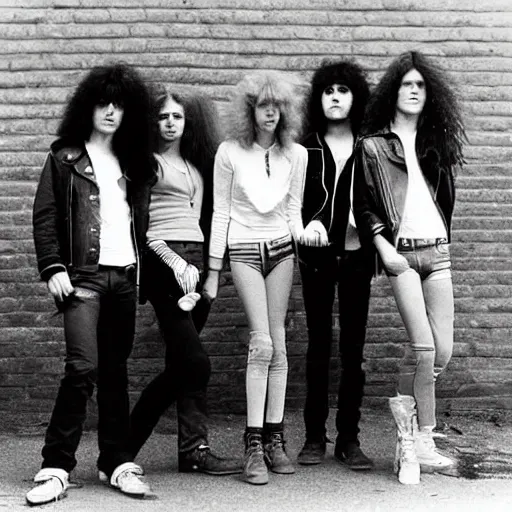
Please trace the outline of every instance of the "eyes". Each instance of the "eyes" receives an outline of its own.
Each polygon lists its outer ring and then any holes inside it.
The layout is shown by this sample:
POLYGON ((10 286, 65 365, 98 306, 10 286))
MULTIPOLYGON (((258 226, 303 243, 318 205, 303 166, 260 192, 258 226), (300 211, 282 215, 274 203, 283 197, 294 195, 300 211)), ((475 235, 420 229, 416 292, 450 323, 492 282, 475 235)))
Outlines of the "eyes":
POLYGON ((122 102, 118 101, 110 100, 103 98, 98 101, 97 106, 101 108, 108 107, 111 103, 114 107, 114 108, 122 110, 124 108, 124 104, 122 102))
POLYGON ((324 94, 328 96, 329 96, 337 92, 341 94, 346 94, 350 92, 350 88, 345 85, 332 85, 334 86, 329 86, 324 90, 324 94))
POLYGON ((415 86, 420 90, 424 90, 425 88, 425 82, 421 80, 416 81, 412 80, 402 81, 401 87, 404 88, 410 89, 414 87, 415 86))
POLYGON ((184 119, 184 115, 180 113, 160 113, 158 116, 158 121, 166 121, 171 117, 176 121, 178 121, 184 119))
POLYGON ((262 109, 272 108, 273 109, 279 109, 279 105, 276 102, 268 100, 264 100, 258 103, 257 103, 256 107, 262 109))

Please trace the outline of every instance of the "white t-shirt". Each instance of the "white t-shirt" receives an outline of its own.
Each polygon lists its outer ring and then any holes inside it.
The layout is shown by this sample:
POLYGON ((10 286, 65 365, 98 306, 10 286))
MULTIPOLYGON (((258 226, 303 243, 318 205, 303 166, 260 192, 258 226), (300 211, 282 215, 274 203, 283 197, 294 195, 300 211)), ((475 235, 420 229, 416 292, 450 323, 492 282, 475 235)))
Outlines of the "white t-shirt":
POLYGON ((131 214, 129 205, 127 201, 126 180, 121 171, 118 160, 113 156, 98 150, 94 145, 86 144, 86 148, 93 166, 95 177, 99 187, 99 201, 101 221, 100 238, 100 251, 99 264, 111 266, 126 266, 137 262, 131 234, 131 214))
POLYGON ((408 186, 406 196, 405 204, 398 236, 404 238, 447 238, 446 228, 440 213, 435 204, 418 162, 415 147, 415 133, 409 137, 399 134, 403 146, 408 175, 408 186))

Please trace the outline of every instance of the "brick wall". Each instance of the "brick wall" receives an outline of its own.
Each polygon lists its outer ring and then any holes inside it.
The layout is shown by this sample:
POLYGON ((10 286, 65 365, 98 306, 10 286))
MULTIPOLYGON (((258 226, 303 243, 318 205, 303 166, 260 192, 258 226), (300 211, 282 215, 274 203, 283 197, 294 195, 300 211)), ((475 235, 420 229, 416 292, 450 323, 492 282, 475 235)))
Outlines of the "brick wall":
MULTIPOLYGON (((266 68, 285 70, 307 78, 324 57, 355 56, 375 82, 393 57, 407 49, 421 49, 449 70, 458 87, 465 111, 470 145, 466 149, 467 165, 459 177, 453 250, 456 303, 455 354, 447 372, 439 381, 438 394, 445 410, 512 408, 512 226, 512 5, 509 0, 348 0, 1 0, 0 5, 0 414, 0 426, 47 420, 62 368, 63 342, 60 318, 54 316, 45 285, 37 281, 31 231, 31 204, 41 164, 54 134, 66 97, 89 67, 119 58, 135 65, 150 79, 205 92, 215 99, 221 113, 234 85, 247 70, 266 68)), ((214 363, 209 398, 213 409, 243 412, 246 323, 227 272, 221 296, 216 303, 203 338, 214 363)), ((367 405, 380 406, 392 394, 405 334, 385 280, 375 281, 367 343, 367 405)), ((297 278, 290 303, 288 330, 290 365, 289 406, 301 407, 304 391, 304 359, 306 336, 300 284, 297 278)), ((132 390, 136 393, 161 366, 162 348, 151 309, 144 307, 139 316, 137 344, 130 365, 132 390)), ((338 371, 337 361, 333 360, 333 370, 338 371)))

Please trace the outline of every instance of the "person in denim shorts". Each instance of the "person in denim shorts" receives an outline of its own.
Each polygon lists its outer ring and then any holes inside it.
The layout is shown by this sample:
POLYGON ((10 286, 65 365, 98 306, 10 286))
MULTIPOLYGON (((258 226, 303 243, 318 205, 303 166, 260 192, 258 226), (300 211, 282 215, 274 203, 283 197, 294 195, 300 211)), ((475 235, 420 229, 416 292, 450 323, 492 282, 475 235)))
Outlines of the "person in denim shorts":
POLYGON ((407 52, 395 59, 385 72, 371 98, 363 128, 366 135, 357 147, 354 193, 355 218, 363 239, 376 247, 390 284, 410 341, 406 348, 399 375, 398 396, 390 399, 390 406, 397 425, 398 439, 395 466, 400 482, 407 484, 419 483, 420 471, 443 470, 453 462, 437 451, 433 438, 433 430, 436 424, 435 407, 435 380, 446 367, 452 355, 453 342, 454 304, 449 246, 451 239, 451 223, 455 198, 454 171, 463 163, 462 149, 465 134, 457 101, 443 73, 420 52, 407 52))
POLYGON ((247 405, 246 451, 243 479, 250 484, 264 484, 268 482, 267 462, 273 473, 294 473, 294 468, 284 450, 283 418, 288 368, 285 338, 285 319, 292 282, 294 263, 293 239, 302 235, 301 204, 303 182, 307 158, 306 149, 293 142, 300 125, 299 97, 287 77, 276 73, 262 72, 247 76, 239 83, 230 119, 233 137, 221 144, 215 158, 214 173, 214 209, 210 247, 210 269, 214 270, 205 283, 204 288, 211 296, 216 296, 220 272, 225 251, 228 247, 234 285, 243 303, 250 329, 246 381, 247 405))

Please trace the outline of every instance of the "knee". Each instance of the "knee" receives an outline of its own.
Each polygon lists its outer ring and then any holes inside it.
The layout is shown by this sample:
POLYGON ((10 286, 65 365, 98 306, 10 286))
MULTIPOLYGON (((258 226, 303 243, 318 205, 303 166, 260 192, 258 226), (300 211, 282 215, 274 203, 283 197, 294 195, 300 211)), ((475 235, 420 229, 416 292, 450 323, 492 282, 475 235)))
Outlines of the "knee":
POLYGON ((421 367, 429 367, 433 368, 434 364, 435 356, 435 349, 431 348, 426 349, 414 350, 414 355, 416 366, 421 367))
POLYGON ((274 351, 271 338, 268 334, 261 331, 254 331, 250 333, 248 357, 248 365, 269 366, 272 360, 274 351))
POLYGON ((211 364, 208 355, 204 352, 200 353, 197 353, 183 361, 182 372, 182 377, 188 389, 202 389, 206 387, 209 381, 211 370, 211 364))
POLYGON ((270 367, 273 369, 278 369, 286 371, 288 368, 287 354, 285 349, 274 349, 272 356, 270 367))
POLYGON ((436 353, 434 365, 434 377, 436 378, 444 371, 448 364, 451 359, 452 353, 452 348, 437 350, 436 353))
POLYGON ((77 368, 72 364, 68 362, 66 365, 66 370, 65 375, 61 382, 61 387, 65 389, 74 389, 76 390, 81 389, 90 397, 92 396, 94 388, 98 380, 98 374, 97 369, 93 367, 89 368, 77 368), (77 371, 79 369, 82 371, 77 371))

